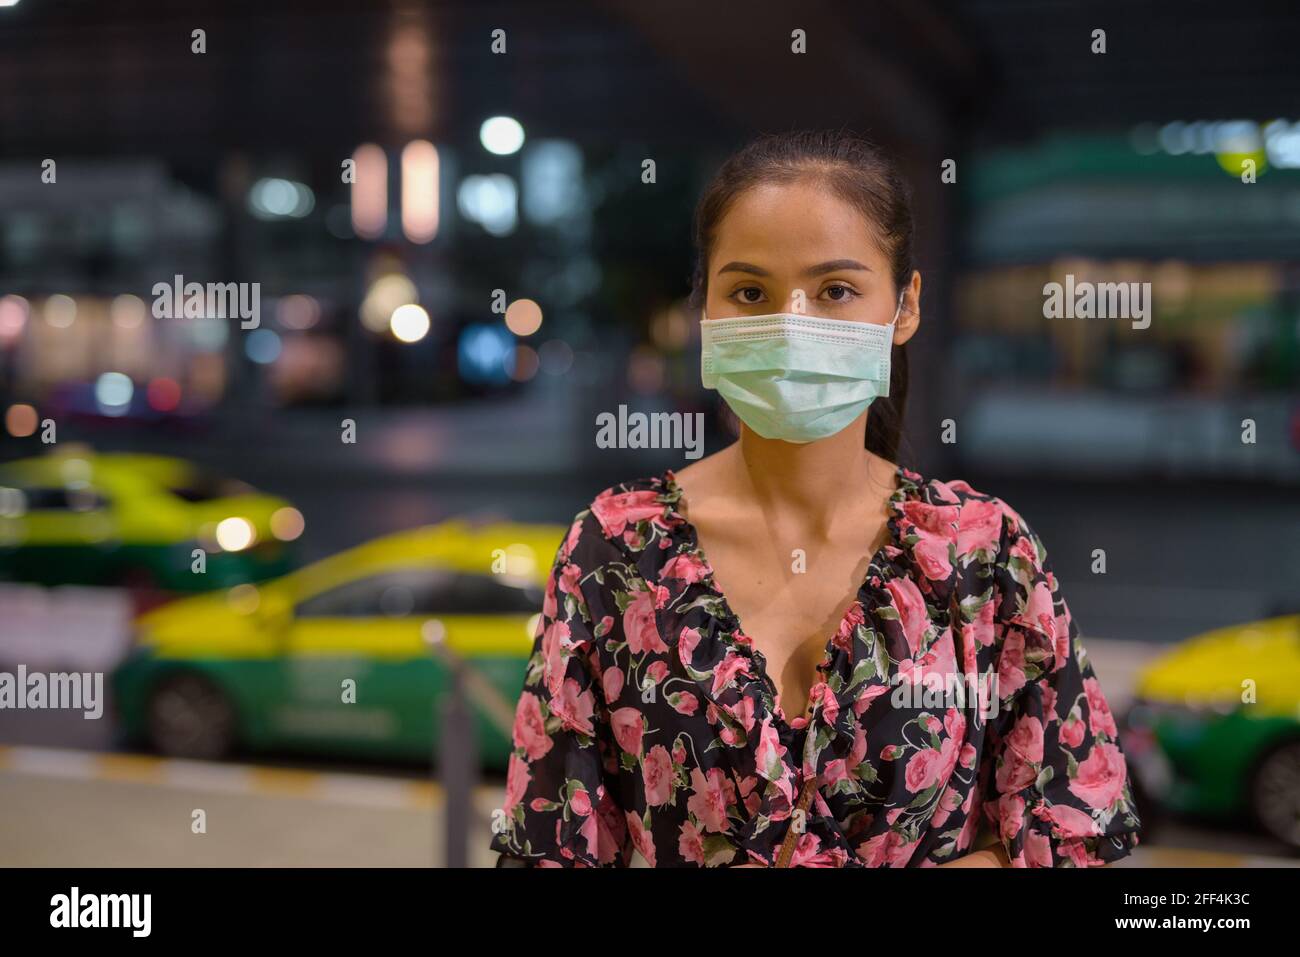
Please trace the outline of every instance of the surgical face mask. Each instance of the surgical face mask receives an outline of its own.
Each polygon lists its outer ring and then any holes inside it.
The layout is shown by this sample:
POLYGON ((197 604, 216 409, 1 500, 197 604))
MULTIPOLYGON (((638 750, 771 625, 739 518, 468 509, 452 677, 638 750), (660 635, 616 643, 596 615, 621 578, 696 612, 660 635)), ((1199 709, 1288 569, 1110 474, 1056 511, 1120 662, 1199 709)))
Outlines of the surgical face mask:
POLYGON ((823 318, 791 313, 702 320, 701 373, 704 387, 717 390, 740 419, 759 436, 804 444, 838 433, 858 418, 876 397, 889 395, 891 346, 905 291, 901 292, 894 316, 888 325, 823 318))

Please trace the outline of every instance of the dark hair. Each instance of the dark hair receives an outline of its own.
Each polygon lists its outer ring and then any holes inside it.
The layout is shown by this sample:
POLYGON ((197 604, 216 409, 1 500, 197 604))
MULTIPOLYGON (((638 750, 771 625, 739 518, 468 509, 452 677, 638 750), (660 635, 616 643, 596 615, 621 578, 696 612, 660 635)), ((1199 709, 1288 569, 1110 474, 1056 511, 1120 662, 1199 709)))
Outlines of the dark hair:
MULTIPOLYGON (((723 164, 703 193, 696 208, 693 235, 696 256, 692 284, 691 303, 701 307, 707 291, 707 269, 718 226, 739 195, 759 185, 788 183, 810 178, 820 180, 839 197, 859 210, 874 230, 890 263, 895 295, 910 281, 913 270, 913 226, 910 192, 894 161, 878 146, 862 138, 841 131, 807 131, 764 135, 746 145, 723 164)), ((905 346, 892 347, 889 396, 876 399, 870 406, 864 447, 889 461, 897 461, 908 388, 908 367, 905 346)))

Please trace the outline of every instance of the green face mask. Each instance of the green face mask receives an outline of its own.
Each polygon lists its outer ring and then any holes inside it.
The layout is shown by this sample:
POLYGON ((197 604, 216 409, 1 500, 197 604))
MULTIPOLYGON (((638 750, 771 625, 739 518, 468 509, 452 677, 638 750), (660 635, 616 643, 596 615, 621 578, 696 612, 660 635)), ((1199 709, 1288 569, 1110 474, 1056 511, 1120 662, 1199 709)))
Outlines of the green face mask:
POLYGON ((901 292, 894 317, 888 325, 831 319, 789 313, 760 316, 702 320, 701 372, 704 387, 717 390, 737 416, 761 437, 803 444, 838 433, 859 417, 876 397, 888 395, 893 336, 903 296, 901 292))

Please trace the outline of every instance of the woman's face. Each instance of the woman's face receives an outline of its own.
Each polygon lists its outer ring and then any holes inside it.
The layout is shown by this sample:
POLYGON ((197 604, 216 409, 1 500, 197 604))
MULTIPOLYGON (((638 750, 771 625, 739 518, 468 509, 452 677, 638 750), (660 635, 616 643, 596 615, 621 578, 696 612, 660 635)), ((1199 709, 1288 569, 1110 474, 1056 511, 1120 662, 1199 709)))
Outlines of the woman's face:
MULTIPOLYGON (((813 179, 787 184, 757 186, 739 195, 717 227, 708 266, 705 315, 711 319, 780 313, 798 313, 839 320, 888 324, 894 316, 899 293, 892 283, 890 264, 861 213, 813 179)), ((911 337, 919 321, 920 275, 914 271, 900 310, 893 343, 901 344, 911 337)))

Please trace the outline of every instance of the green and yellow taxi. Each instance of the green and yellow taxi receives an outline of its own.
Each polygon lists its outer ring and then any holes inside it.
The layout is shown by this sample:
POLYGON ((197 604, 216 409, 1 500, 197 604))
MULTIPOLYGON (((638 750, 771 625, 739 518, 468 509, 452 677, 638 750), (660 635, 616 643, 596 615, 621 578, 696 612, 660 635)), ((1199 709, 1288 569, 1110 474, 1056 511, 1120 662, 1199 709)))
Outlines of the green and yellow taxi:
POLYGON ((234 750, 287 751, 390 760, 427 759, 438 753, 442 706, 455 668, 463 675, 481 764, 504 769, 510 752, 510 725, 539 618, 547 572, 566 529, 558 526, 451 521, 376 539, 271 581, 177 600, 138 617, 134 649, 113 674, 116 707, 128 737, 175 757, 218 758, 234 750))
POLYGON ((74 448, 0 464, 0 577, 46 584, 128 585, 179 591, 206 590, 283 574, 295 565, 292 543, 303 531, 303 516, 288 503, 235 480, 214 477, 183 459, 136 453, 96 453, 86 448, 74 448))
POLYGON ((1123 736, 1141 786, 1164 810, 1223 819, 1250 817, 1273 837, 1300 850, 1300 615, 1286 615, 1265 620, 1211 631, 1188 640, 1146 666, 1139 675, 1134 700, 1124 717, 1123 736))

